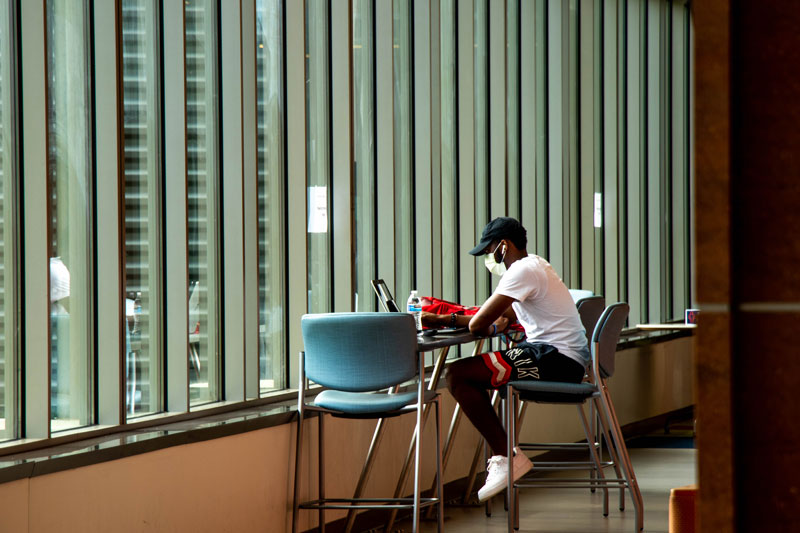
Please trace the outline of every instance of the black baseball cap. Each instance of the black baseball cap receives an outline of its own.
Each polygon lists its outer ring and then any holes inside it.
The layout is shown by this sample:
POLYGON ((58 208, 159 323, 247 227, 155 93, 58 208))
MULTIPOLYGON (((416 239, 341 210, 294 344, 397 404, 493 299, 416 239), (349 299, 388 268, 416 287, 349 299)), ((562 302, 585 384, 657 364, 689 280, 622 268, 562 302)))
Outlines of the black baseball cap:
POLYGON ((479 242, 469 253, 474 256, 478 256, 483 255, 489 244, 495 241, 507 238, 514 242, 526 242, 527 238, 525 229, 518 220, 510 217, 498 217, 489 222, 485 227, 483 231, 479 242))

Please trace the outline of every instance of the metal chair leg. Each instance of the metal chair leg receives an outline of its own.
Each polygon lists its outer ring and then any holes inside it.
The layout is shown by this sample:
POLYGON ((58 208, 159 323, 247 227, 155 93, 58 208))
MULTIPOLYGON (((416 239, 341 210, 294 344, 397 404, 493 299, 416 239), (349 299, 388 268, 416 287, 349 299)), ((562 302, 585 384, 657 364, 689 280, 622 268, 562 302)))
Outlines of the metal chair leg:
MULTIPOLYGON (((608 487, 601 482, 605 478, 601 461, 594 443, 594 435, 590 430, 588 422, 582 405, 576 405, 587 442, 591 459, 595 467, 590 472, 596 476, 604 493, 603 498, 603 516, 608 516, 608 487)), ((596 479, 593 475, 590 479, 596 479)))
POLYGON ((620 457, 621 466, 628 484, 628 487, 634 504, 636 519, 637 531, 643 530, 643 501, 640 489, 637 482, 626 446, 624 442, 619 424, 613 404, 608 397, 608 391, 604 383, 601 384, 601 401, 605 410, 609 417, 610 429, 614 440, 614 444, 620 457))
POLYGON ((518 527, 517 511, 518 505, 517 494, 514 489, 513 470, 512 466, 513 462, 513 450, 516 443, 517 436, 515 416, 518 413, 516 404, 517 398, 517 394, 510 386, 506 386, 505 415, 505 425, 507 436, 507 455, 509 462, 509 468, 506 493, 508 505, 507 519, 508 523, 508 531, 511 532, 518 527))
MULTIPOLYGON (((324 454, 324 422, 323 424, 324 414, 320 413, 318 417, 318 491, 320 500, 324 502, 325 496, 325 477, 324 454)), ((319 529, 321 533, 325 533, 325 510, 321 508, 318 511, 319 529)))
POLYGON ((293 497, 292 522, 292 533, 297 533, 299 504, 298 498, 299 496, 299 484, 300 462, 301 447, 303 428, 303 414, 301 410, 298 414, 298 425, 296 443, 294 480, 293 497))

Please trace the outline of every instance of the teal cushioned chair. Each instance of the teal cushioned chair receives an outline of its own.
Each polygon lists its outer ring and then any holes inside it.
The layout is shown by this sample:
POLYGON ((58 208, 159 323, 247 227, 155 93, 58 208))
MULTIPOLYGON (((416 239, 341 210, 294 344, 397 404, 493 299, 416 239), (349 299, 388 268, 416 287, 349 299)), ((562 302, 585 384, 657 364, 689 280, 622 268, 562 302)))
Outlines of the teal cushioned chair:
POLYGON ((438 507, 438 529, 443 530, 443 502, 442 498, 440 418, 439 394, 425 388, 423 358, 418 354, 415 322, 411 315, 404 313, 331 313, 304 315, 301 321, 304 351, 300 353, 297 445, 295 457, 295 475, 292 531, 297 532, 298 509, 318 509, 320 530, 324 531, 325 509, 407 509, 413 512, 413 531, 419 531, 420 509, 434 506, 438 507), (323 422, 325 414, 345 418, 370 419, 387 418, 409 413, 416 414, 416 436, 422 433, 424 407, 428 404, 436 405, 436 497, 422 498, 420 481, 421 467, 421 438, 415 439, 414 495, 409 498, 329 498, 325 496, 323 422), (318 413, 319 429, 318 499, 299 503, 297 480, 301 479, 299 459, 303 440, 303 423, 309 412, 318 413), (307 397, 309 380, 326 388, 311 401, 307 397), (407 392, 399 392, 400 386, 416 377, 415 386, 407 392))
POLYGON ((607 488, 620 488, 620 510, 624 510, 624 490, 628 488, 634 505, 636 517, 635 524, 637 532, 643 528, 643 501, 607 386, 607 379, 613 375, 616 349, 620 334, 628 315, 629 307, 626 303, 614 303, 604 310, 593 330, 591 341, 592 366, 589 371, 587 380, 579 384, 525 380, 509 382, 506 387, 507 402, 505 412, 508 441, 507 454, 511 455, 515 446, 520 450, 573 449, 577 445, 589 450, 591 461, 546 462, 534 460, 534 467, 530 473, 515 483, 509 477, 508 496, 509 507, 508 520, 508 532, 519 528, 518 502, 517 489, 523 487, 576 487, 603 488, 605 493, 603 508, 604 515, 608 514, 607 488), (576 404, 587 443, 518 443, 518 405, 520 401, 557 404, 576 404), (594 434, 590 429, 583 408, 587 401, 594 406, 610 459, 605 462, 600 456, 594 434), (536 471, 587 468, 593 476, 585 479, 540 477, 536 475, 536 471), (602 467, 613 466, 617 475, 613 478, 605 478, 602 467))

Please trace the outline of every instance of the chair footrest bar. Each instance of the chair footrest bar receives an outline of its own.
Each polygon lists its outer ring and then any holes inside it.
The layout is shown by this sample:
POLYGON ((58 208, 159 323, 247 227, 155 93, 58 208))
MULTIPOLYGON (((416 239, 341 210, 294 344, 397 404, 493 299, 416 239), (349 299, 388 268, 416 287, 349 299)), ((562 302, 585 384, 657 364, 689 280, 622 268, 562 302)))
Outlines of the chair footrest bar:
MULTIPOLYGON (((594 468, 594 462, 590 461, 541 461, 543 462, 536 461, 533 465, 533 470, 551 470, 554 468, 563 469, 561 468, 571 467, 584 470, 588 467, 594 468)), ((603 462, 599 466, 611 466, 615 463, 603 462)))
MULTIPOLYGON (((537 470, 583 470, 590 469, 594 470, 595 466, 593 462, 579 462, 559 463, 555 462, 549 463, 542 463, 536 462, 532 470, 536 471, 537 470)), ((609 462, 600 463, 601 467, 613 466, 613 463, 609 462)))
MULTIPOLYGON (((584 442, 585 443, 551 443, 553 444, 526 443, 518 444, 517 447, 521 450, 536 451, 540 450, 563 449, 587 449, 590 445, 584 442)), ((599 444, 594 442, 593 446, 597 448, 599 444)))
POLYGON ((570 485, 551 483, 540 483, 533 484, 516 482, 514 486, 518 488, 574 488, 629 488, 626 483, 614 483, 610 484, 601 482, 589 483, 591 482, 585 482, 582 484, 568 484, 570 485), (613 485, 609 486, 604 487, 604 485, 613 485))
MULTIPOLYGON (((413 498, 400 498, 348 499, 343 499, 329 498, 322 500, 315 500, 301 503, 297 506, 301 509, 338 509, 342 510, 355 509, 414 509, 413 498)), ((437 498, 420 498, 420 508, 436 505, 439 503, 437 498)))
POLYGON ((596 478, 592 479, 588 478, 544 478, 540 479, 525 477, 517 481, 517 483, 535 484, 538 485, 550 483, 558 483, 564 485, 573 485, 583 483, 590 483, 594 485, 601 484, 628 485, 627 480, 615 478, 596 478))

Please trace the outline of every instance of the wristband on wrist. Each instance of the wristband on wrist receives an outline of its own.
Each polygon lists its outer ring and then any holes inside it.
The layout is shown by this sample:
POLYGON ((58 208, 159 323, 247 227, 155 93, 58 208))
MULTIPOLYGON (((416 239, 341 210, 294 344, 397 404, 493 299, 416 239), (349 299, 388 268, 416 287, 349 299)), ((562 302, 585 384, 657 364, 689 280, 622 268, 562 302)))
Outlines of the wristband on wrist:
POLYGON ((453 329, 456 325, 456 315, 455 313, 451 313, 450 316, 450 327, 453 327, 453 329))
POLYGON ((497 333, 497 329, 496 324, 493 323, 492 326, 493 327, 492 336, 493 336, 497 333))

